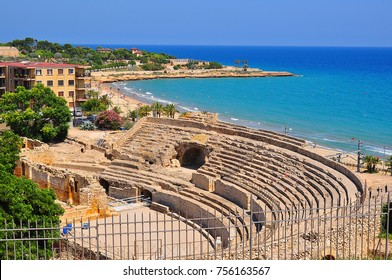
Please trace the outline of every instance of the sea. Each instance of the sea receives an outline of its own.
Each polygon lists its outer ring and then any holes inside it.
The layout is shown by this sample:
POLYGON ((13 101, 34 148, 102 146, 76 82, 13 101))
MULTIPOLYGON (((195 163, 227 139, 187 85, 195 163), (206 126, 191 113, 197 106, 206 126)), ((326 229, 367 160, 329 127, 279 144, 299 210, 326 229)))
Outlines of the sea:
POLYGON ((275 47, 253 46, 201 46, 137 45, 100 45, 109 48, 134 47, 149 51, 174 55, 178 58, 190 58, 205 61, 215 61, 225 65, 238 66, 238 60, 242 63, 246 61, 251 68, 257 68, 267 71, 290 71, 298 76, 291 77, 251 78, 163 79, 140 81, 119 82, 114 84, 128 95, 149 102, 175 103, 181 111, 199 111, 218 112, 221 120, 258 129, 266 129, 288 134, 307 140, 313 144, 346 152, 356 153, 360 140, 362 153, 366 155, 375 155, 384 158, 392 155, 392 48, 336 47, 275 47))

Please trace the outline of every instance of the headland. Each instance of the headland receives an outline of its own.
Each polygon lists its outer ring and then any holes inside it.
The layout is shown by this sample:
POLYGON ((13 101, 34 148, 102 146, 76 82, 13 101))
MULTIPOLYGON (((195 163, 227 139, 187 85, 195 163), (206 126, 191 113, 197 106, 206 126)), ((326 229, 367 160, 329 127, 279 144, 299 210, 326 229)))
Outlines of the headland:
POLYGON ((101 71, 92 73, 94 80, 103 83, 111 83, 121 81, 147 80, 154 79, 170 79, 193 78, 224 78, 231 77, 229 78, 262 77, 291 77, 297 75, 286 71, 265 71, 258 69, 248 69, 247 71, 239 70, 238 68, 226 66, 225 68, 221 69, 186 70, 167 70, 150 72, 152 71, 139 71, 117 70, 101 71))

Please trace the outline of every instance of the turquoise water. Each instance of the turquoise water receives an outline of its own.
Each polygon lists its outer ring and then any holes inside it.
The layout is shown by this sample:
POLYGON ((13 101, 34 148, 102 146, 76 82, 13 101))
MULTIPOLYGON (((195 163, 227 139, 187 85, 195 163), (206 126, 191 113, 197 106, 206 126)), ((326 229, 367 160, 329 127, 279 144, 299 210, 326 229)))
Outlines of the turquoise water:
POLYGON ((228 78, 206 79, 169 79, 125 82, 115 84, 129 94, 152 101, 171 102, 175 103, 183 110, 194 110, 218 112, 221 119, 246 126, 283 132, 285 124, 289 129, 289 133, 323 146, 350 152, 356 150, 358 138, 363 142, 363 150, 365 154, 374 154, 383 157, 392 154, 392 48, 309 48, 287 47, 212 47, 150 46, 147 50, 167 52, 179 57, 189 57, 211 61, 217 61, 232 66, 234 59, 248 59, 251 67, 257 67, 265 70, 288 71, 301 75, 296 77, 268 78, 228 78))

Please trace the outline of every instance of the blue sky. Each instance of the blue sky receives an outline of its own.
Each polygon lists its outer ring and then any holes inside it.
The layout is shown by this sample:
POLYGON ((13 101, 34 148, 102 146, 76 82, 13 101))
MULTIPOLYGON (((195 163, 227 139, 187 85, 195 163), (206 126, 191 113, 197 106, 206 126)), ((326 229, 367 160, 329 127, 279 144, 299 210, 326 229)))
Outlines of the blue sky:
POLYGON ((392 47, 392 0, 239 0, 235 1, 231 0, 135 0, 68 0, 64 1, 42 0, 25 0, 11 1, 3 0, 1 6, 1 15, 3 26, 0 33, 0 43, 27 37, 64 43, 141 44, 205 45, 315 46, 375 46, 392 47))

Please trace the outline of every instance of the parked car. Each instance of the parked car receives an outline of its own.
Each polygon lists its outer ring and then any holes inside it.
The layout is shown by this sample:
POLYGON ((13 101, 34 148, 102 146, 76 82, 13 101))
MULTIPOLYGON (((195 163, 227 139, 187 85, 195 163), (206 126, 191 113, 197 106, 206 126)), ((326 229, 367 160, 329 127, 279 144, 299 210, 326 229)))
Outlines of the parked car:
POLYGON ((96 119, 97 119, 97 115, 91 115, 86 118, 90 121, 90 122, 95 123, 96 119))
POLYGON ((79 126, 84 123, 88 122, 92 123, 86 118, 82 118, 84 117, 80 118, 75 118, 74 121, 74 126, 79 126))

